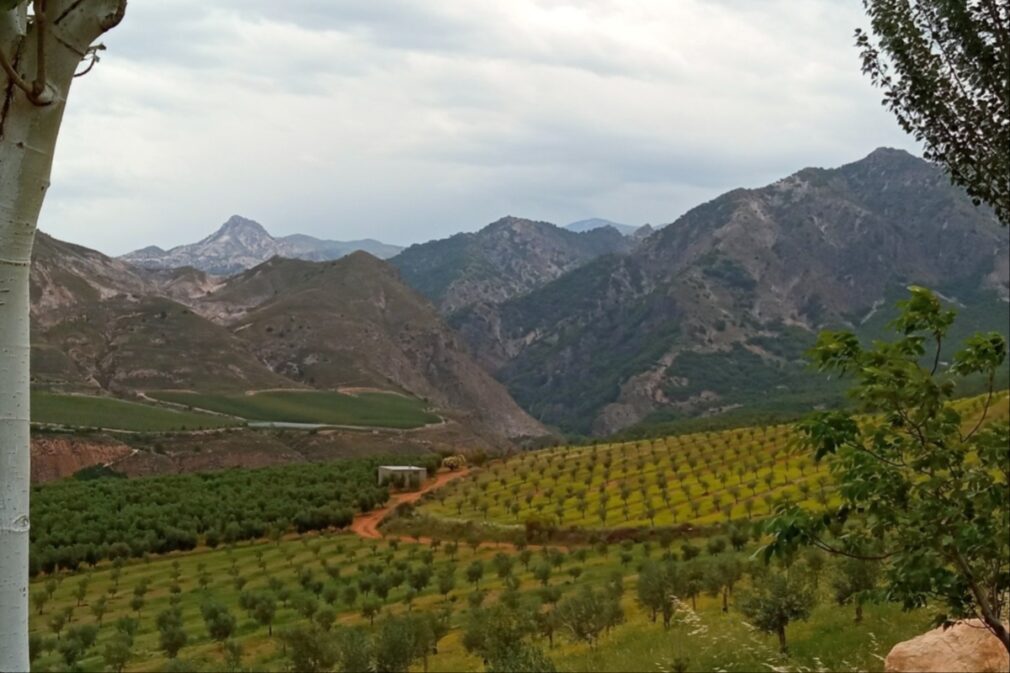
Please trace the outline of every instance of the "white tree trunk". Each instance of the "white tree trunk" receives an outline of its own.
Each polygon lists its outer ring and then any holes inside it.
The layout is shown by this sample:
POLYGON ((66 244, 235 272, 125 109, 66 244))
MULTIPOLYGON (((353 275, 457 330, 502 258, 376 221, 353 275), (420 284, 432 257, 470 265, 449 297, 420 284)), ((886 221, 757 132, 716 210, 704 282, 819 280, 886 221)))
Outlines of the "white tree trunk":
MULTIPOLYGON (((45 63, 48 105, 35 105, 0 69, 0 671, 28 671, 28 580, 30 460, 29 411, 29 276, 31 253, 37 221, 49 181, 53 155, 67 95, 76 70, 92 41, 122 20, 126 0, 48 0, 45 4, 49 28, 46 35, 45 63)), ((0 13, 0 49, 25 81, 35 80, 39 31, 26 21, 27 11, 24 3, 16 9, 0 13)))

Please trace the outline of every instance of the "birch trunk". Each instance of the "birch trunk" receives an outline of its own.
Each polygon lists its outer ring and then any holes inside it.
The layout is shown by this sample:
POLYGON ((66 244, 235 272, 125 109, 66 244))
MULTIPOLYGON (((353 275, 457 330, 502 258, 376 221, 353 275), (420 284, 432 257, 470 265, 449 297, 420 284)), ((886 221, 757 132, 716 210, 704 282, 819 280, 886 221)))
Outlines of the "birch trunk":
POLYGON ((44 3, 47 29, 39 30, 37 21, 29 21, 25 2, 10 11, 0 11, 0 48, 23 81, 34 82, 37 71, 40 34, 46 42, 42 52, 46 75, 45 106, 34 102, 0 69, 0 671, 28 671, 28 580, 30 453, 29 438, 29 365, 30 361, 29 322, 29 276, 32 246, 38 218, 49 182, 54 150, 69 88, 77 68, 95 39, 122 19, 126 0, 48 0, 44 3))

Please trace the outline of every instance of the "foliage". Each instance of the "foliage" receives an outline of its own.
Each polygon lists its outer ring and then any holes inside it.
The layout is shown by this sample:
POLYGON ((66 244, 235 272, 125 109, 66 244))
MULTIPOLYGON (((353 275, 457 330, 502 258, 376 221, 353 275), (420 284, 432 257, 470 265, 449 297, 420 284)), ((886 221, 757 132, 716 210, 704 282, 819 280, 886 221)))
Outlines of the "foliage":
POLYGON ((587 586, 559 602, 556 612, 558 622, 570 635, 574 640, 586 642, 593 648, 603 631, 624 621, 624 613, 618 597, 587 586))
POLYGON ((862 52, 863 70, 884 92, 884 104, 893 111, 903 129, 925 143, 925 158, 945 164, 953 181, 963 186, 976 201, 991 204, 1004 225, 1010 224, 1010 105, 1005 84, 1010 80, 1010 10, 1005 2, 986 0, 953 2, 948 0, 864 0, 876 43, 867 32, 856 30, 857 44, 862 52))
POLYGON ((1010 427, 1005 421, 983 424, 991 409, 991 389, 976 419, 965 419, 952 399, 966 376, 982 375, 992 387, 995 375, 1006 359, 1006 340, 997 333, 973 335, 948 365, 941 360, 940 351, 956 313, 943 309, 937 296, 923 288, 913 287, 894 326, 900 335, 894 342, 877 342, 867 349, 849 332, 825 332, 812 353, 815 363, 824 370, 851 375, 856 380, 851 395, 857 406, 850 412, 821 412, 800 425, 806 444, 819 459, 826 458, 839 485, 840 504, 818 518, 791 506, 784 506, 769 528, 775 537, 766 554, 788 554, 799 544, 810 544, 838 554, 882 561, 888 596, 911 608, 939 599, 948 607, 940 622, 972 616, 981 618, 1010 650, 1010 638, 1000 619, 1010 603, 1010 506, 1010 427))
POLYGON ((654 562, 646 563, 640 571, 637 588, 639 601, 650 613, 652 621, 656 621, 657 615, 661 614, 664 628, 670 628, 674 615, 678 597, 685 595, 685 576, 680 570, 679 564, 673 561, 667 561, 662 563, 654 562))
POLYGON ((348 526, 356 510, 367 510, 387 500, 387 490, 375 484, 375 469, 382 459, 342 461, 315 465, 294 465, 256 469, 238 469, 221 472, 133 479, 68 480, 34 487, 32 494, 32 573, 95 563, 102 559, 132 557, 194 548, 203 536, 209 540, 230 542, 261 537, 271 531, 283 532, 292 528, 302 531, 348 526))
POLYGON ((740 610, 752 623, 757 629, 778 635, 781 653, 787 652, 786 629, 791 622, 808 618, 815 604, 815 594, 805 577, 794 571, 772 571, 759 578, 754 589, 743 596, 739 605, 740 610))
POLYGON ((284 641, 293 670, 309 673, 330 671, 338 659, 339 653, 331 640, 323 637, 319 632, 312 628, 297 627, 288 630, 281 634, 281 639, 284 641))
POLYGON ((836 602, 841 605, 852 602, 855 606, 855 621, 862 621, 863 605, 867 597, 876 587, 879 580, 879 563, 855 558, 841 557, 835 565, 835 573, 832 582, 836 602))
POLYGON ((489 673, 553 673, 557 670, 552 661, 541 648, 527 642, 520 641, 507 645, 488 654, 488 660, 485 670, 489 673))

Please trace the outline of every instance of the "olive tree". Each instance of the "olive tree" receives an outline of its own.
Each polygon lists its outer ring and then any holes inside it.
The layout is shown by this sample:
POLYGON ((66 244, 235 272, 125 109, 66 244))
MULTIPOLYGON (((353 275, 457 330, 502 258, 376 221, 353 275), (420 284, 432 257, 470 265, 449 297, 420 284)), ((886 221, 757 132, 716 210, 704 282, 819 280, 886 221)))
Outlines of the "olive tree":
POLYGON ((786 629, 791 622, 806 619, 810 616, 816 600, 813 589, 801 574, 793 571, 771 571, 755 579, 753 589, 741 598, 739 605, 740 610, 757 629, 777 635, 781 653, 787 653, 786 629))
POLYGON ((842 557, 835 567, 835 573, 832 579, 832 588, 837 602, 840 606, 851 602, 855 607, 855 622, 861 622, 863 615, 863 605, 867 596, 876 586, 878 580, 879 568, 878 562, 842 557))
POLYGON ((37 221, 48 185, 57 137, 71 84, 82 71, 82 62, 93 64, 101 47, 94 42, 123 19, 127 0, 0 0, 0 175, 0 465, 0 671, 23 671, 29 667, 28 630, 29 471, 29 267, 37 221))

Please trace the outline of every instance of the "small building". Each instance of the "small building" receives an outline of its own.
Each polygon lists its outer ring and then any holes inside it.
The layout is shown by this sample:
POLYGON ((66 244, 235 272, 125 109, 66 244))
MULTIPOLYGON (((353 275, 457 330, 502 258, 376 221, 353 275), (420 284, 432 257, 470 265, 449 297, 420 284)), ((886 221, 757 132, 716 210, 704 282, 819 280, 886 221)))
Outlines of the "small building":
POLYGON ((387 465, 378 467, 378 484, 381 485, 391 481, 396 485, 404 485, 409 484, 412 480, 416 480, 415 484, 419 485, 427 479, 427 471, 425 467, 411 466, 391 466, 387 465))

